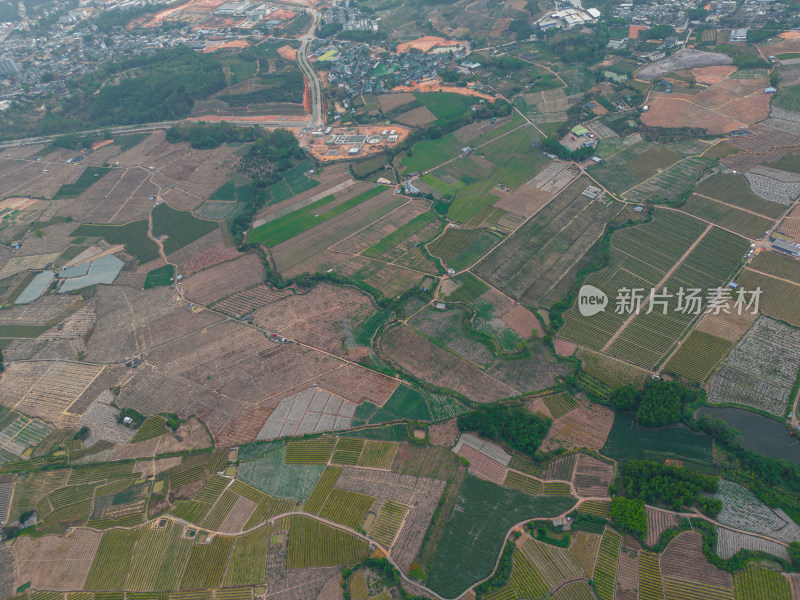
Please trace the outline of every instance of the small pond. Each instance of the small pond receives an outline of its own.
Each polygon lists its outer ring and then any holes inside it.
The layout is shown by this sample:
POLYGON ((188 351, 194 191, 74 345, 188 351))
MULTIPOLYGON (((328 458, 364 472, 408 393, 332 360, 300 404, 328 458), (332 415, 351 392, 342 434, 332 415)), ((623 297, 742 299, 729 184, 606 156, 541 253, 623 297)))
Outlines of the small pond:
POLYGON ((789 435, 784 424, 750 411, 743 409, 725 407, 702 407, 696 411, 695 418, 707 415, 713 418, 721 418, 730 426, 740 431, 742 435, 739 441, 742 447, 775 459, 783 459, 800 464, 800 442, 789 435))

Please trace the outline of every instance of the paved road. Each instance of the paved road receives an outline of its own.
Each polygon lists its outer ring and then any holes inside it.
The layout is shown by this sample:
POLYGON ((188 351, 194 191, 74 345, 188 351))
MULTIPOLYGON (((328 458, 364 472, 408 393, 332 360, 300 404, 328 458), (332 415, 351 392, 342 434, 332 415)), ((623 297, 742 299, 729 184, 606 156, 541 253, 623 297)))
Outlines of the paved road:
POLYGON ((310 88, 311 102, 311 117, 309 123, 310 127, 314 128, 318 128, 324 125, 324 121, 322 115, 322 88, 320 80, 308 60, 307 53, 308 45, 315 37, 314 33, 320 21, 321 17, 320 13, 313 8, 309 8, 308 11, 312 16, 312 23, 308 31, 300 38, 301 44, 297 54, 297 59, 298 65, 305 76, 310 88))

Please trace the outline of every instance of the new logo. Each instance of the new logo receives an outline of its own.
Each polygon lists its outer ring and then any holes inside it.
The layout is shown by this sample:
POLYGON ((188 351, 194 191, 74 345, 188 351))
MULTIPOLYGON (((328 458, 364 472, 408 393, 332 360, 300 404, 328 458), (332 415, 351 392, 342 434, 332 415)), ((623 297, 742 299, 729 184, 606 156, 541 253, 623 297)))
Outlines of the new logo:
POLYGON ((608 296, 601 290, 591 285, 584 285, 579 289, 578 302, 578 307, 581 315, 588 317, 604 311, 608 303, 608 296))

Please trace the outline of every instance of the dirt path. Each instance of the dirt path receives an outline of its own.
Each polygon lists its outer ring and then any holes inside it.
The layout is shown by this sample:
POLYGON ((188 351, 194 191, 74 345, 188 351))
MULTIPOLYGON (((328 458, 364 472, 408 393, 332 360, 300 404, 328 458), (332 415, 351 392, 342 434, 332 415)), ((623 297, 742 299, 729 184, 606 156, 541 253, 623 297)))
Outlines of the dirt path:
MULTIPOLYGON (((681 257, 665 274, 653 289, 660 290, 666 282, 683 263, 688 256, 698 245, 704 238, 708 232, 712 229, 713 225, 708 224, 703 233, 698 237, 681 257)), ((628 326, 633 319, 641 313, 641 311, 649 305, 650 296, 646 295, 642 301, 640 309, 631 313, 603 347, 601 351, 606 352, 611 345, 616 341, 621 334, 628 326)))

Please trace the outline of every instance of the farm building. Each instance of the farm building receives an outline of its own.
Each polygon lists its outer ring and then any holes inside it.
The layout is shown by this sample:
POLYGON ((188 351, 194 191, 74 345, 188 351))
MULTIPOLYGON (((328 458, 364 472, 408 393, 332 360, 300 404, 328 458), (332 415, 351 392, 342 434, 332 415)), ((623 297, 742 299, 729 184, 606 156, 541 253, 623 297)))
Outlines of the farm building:
POLYGON ((55 277, 55 274, 51 271, 44 271, 37 274, 15 301, 15 304, 27 304, 32 302, 38 298, 48 287, 55 277))
POLYGON ((123 261, 113 255, 109 255, 97 259, 91 262, 71 268, 67 275, 60 275, 58 276, 66 278, 58 293, 64 293, 84 288, 92 285, 101 284, 112 284, 124 265, 123 261))
POLYGON ((796 244, 789 243, 782 240, 775 240, 773 243, 773 249, 777 250, 784 253, 794 256, 800 256, 800 245, 796 244))
POLYGON ((587 135, 589 132, 586 128, 580 125, 577 125, 571 129, 571 133, 575 134, 576 136, 580 136, 587 135))

